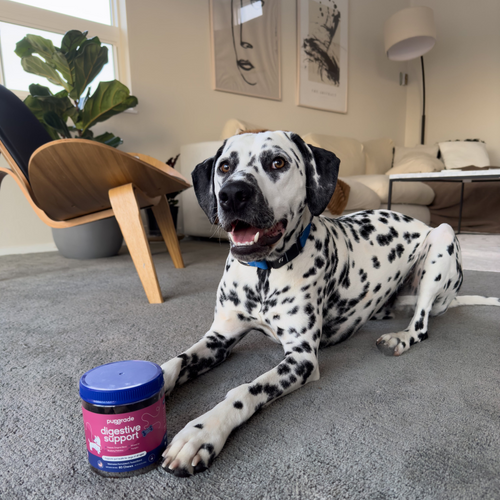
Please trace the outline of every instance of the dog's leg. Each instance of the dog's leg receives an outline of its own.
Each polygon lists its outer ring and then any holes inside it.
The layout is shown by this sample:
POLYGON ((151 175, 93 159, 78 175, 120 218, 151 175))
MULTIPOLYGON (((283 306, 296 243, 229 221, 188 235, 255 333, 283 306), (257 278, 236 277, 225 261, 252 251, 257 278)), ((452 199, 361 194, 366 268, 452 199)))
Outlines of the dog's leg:
POLYGON ((432 230, 427 237, 415 269, 412 291, 416 292, 416 298, 414 315, 407 329, 401 332, 382 335, 377 341, 377 347, 386 355, 399 355, 408 350, 410 346, 427 338, 428 317, 438 315, 445 312, 455 297, 462 282, 461 258, 459 244, 451 227, 447 224, 443 224, 432 230))
POLYGON ((211 329, 204 336, 201 340, 196 343, 190 348, 178 356, 161 365, 164 376, 164 384, 165 394, 168 396, 175 387, 184 383, 206 372, 226 359, 234 347, 246 334, 250 330, 247 325, 243 325, 237 317, 236 313, 229 313, 221 316, 213 322, 211 329))
POLYGON ((178 476, 183 477, 205 470, 220 452, 231 432, 246 421, 258 410, 280 397, 293 391, 308 382, 319 379, 317 355, 317 342, 306 342, 302 338, 286 345, 285 359, 277 366, 251 382, 232 389, 224 400, 207 413, 189 423, 175 436, 165 452, 163 466, 178 476))

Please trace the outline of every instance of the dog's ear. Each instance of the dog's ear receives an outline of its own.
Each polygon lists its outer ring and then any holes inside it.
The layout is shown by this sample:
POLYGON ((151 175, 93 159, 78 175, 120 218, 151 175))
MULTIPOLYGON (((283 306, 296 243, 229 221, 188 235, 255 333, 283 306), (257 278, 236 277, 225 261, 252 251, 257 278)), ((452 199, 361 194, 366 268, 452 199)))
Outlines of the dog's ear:
POLYGON ((306 173, 306 202, 312 214, 316 216, 321 214, 326 208, 335 190, 338 174, 340 161, 334 153, 311 145, 307 145, 297 134, 292 134, 291 138, 300 151, 304 161, 306 173))
POLYGON ((217 160, 222 153, 225 143, 220 147, 215 156, 207 159, 196 166, 192 173, 193 185, 199 204, 212 224, 216 223, 217 217, 217 202, 214 190, 214 167, 217 160))

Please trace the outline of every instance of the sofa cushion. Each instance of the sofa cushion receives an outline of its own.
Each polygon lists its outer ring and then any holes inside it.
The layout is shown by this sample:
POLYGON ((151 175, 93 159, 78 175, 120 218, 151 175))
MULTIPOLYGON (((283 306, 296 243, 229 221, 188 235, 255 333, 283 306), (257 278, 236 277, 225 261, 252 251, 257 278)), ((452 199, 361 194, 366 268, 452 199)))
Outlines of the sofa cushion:
POLYGON ((425 153, 433 157, 437 158, 439 150, 439 146, 437 143, 433 145, 418 145, 412 148, 410 147, 396 147, 394 153, 393 166, 399 163, 403 158, 407 156, 412 155, 419 153, 425 153))
POLYGON ((452 169, 470 166, 483 167, 489 166, 490 164, 489 156, 486 149, 486 145, 482 142, 476 141, 450 141, 438 143, 441 151, 446 169, 452 169))
POLYGON ((340 160, 339 176, 344 176, 361 175, 365 173, 365 155, 362 143, 355 139, 310 133, 301 137, 308 144, 333 152, 340 160))
POLYGON ((391 168, 393 156, 394 144, 392 140, 393 139, 385 138, 363 142, 364 149, 366 157, 366 174, 370 175, 373 174, 384 174, 387 170, 391 168))
POLYGON ((380 197, 371 189, 362 183, 350 177, 347 177, 342 179, 350 188, 348 200, 347 204, 344 210, 346 211, 369 210, 375 210, 380 208, 381 204, 380 197))
POLYGON ((236 119, 229 119, 225 124, 222 131, 220 139, 224 140, 237 134, 243 132, 250 130, 261 130, 266 128, 248 122, 236 119))
POLYGON ((412 173, 422 173, 440 171, 444 169, 444 163, 437 158, 425 153, 414 153, 404 156, 398 163, 394 163, 394 167, 385 172, 386 175, 412 173))
MULTIPOLYGON (((427 184, 420 182, 394 182, 393 187, 392 198, 391 203, 398 203, 424 205, 428 205, 432 203, 435 195, 434 191, 427 184)), ((354 176, 354 180, 363 184, 375 192, 379 197, 382 203, 387 203, 388 199, 389 183, 389 177, 385 175, 364 175, 360 176, 354 176)), ((348 178, 344 180, 349 184, 352 178, 348 178)), ((354 190, 351 185, 351 192, 354 190)))

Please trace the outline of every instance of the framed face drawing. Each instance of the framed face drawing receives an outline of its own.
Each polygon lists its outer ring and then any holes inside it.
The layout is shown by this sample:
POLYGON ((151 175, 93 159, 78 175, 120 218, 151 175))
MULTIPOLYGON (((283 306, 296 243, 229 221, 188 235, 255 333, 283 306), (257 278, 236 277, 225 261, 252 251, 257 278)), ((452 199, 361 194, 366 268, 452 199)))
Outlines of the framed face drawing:
POLYGON ((298 105, 318 109, 342 113, 347 113, 347 84, 348 38, 348 0, 297 0, 298 38, 298 71, 297 100, 298 105))
POLYGON ((275 100, 281 100, 280 48, 281 0, 210 0, 210 6, 213 88, 216 90, 275 100))

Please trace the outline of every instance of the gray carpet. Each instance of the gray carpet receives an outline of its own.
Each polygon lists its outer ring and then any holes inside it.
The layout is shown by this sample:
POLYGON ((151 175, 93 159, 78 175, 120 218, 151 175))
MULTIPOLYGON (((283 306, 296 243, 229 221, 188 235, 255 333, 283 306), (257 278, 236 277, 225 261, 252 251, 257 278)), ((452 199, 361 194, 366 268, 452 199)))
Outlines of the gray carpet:
MULTIPOLYGON (((79 376, 92 367, 121 359, 144 359, 161 363, 188 347, 208 329, 212 318, 216 287, 223 268, 228 244, 185 240, 181 245, 187 269, 175 270, 167 253, 155 249, 155 261, 166 302, 161 305, 148 305, 129 255, 93 261, 70 261, 54 253, 0 257, 0 324, 1 352, 0 375, 0 498, 5 499, 298 499, 499 499, 500 491, 500 307, 460 307, 431 320, 429 339, 398 358, 383 357, 375 347, 375 339, 382 333, 406 327, 407 318, 368 323, 352 340, 320 352, 321 379, 275 402, 255 416, 233 434, 209 471, 183 480, 159 470, 133 478, 105 480, 88 469, 78 389, 79 376)), ((282 357, 282 348, 255 332, 247 336, 223 365, 182 387, 166 402, 169 439, 189 421, 212 407, 234 386, 247 382, 279 363, 282 357)), ((500 273, 466 272, 462 294, 500 295, 500 273)))

